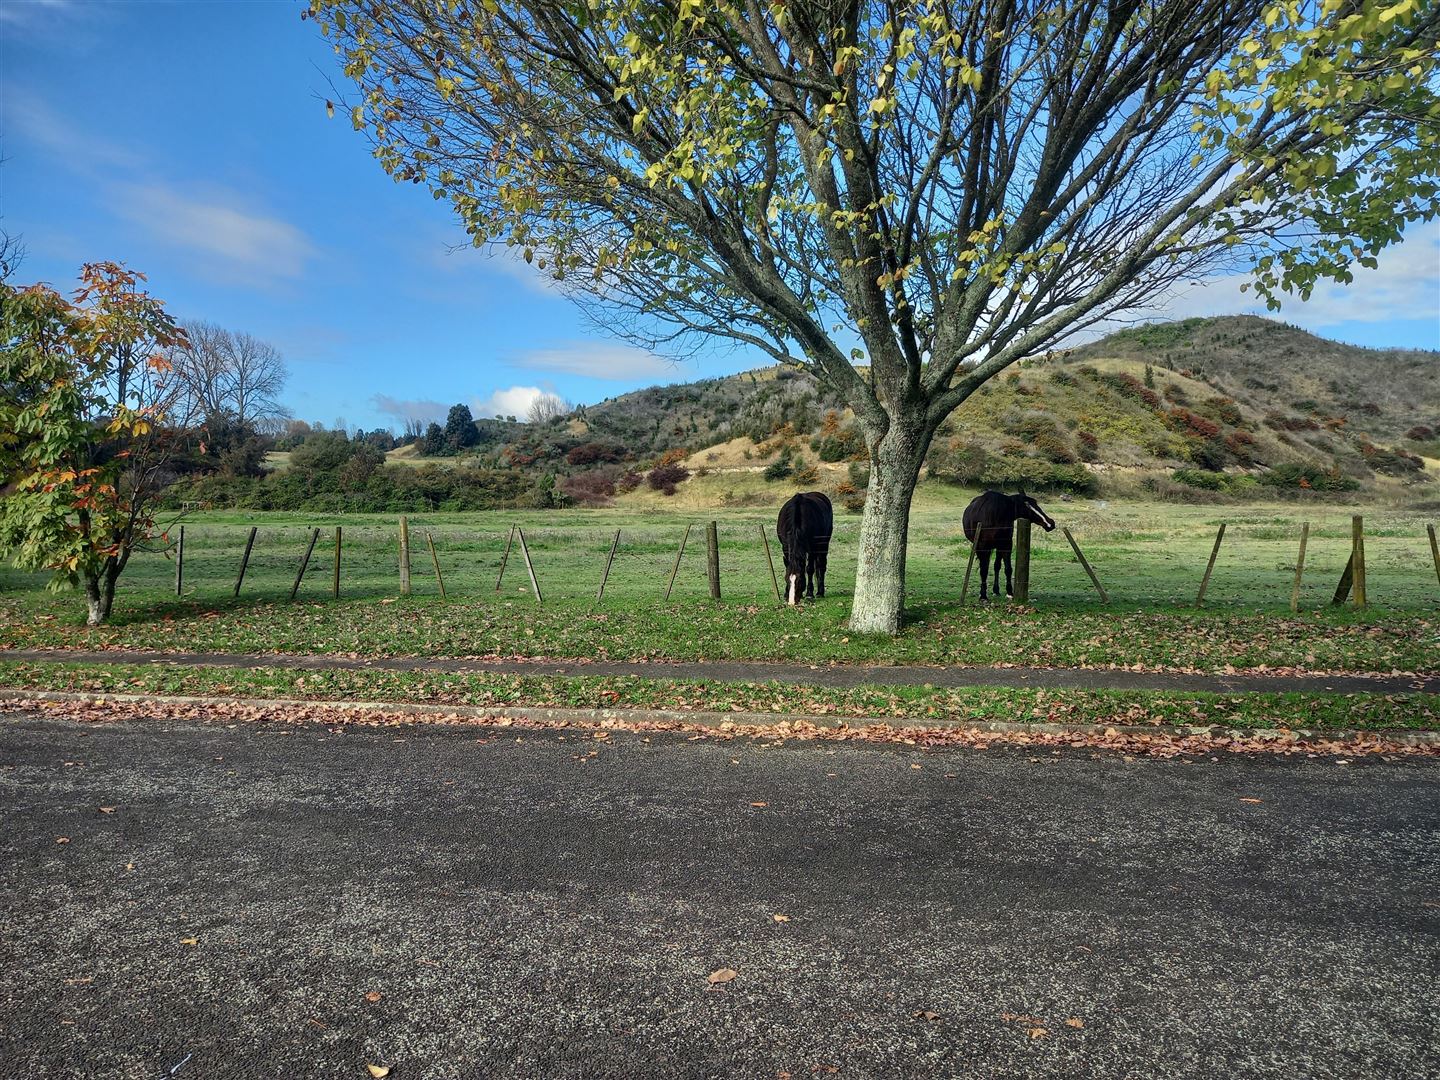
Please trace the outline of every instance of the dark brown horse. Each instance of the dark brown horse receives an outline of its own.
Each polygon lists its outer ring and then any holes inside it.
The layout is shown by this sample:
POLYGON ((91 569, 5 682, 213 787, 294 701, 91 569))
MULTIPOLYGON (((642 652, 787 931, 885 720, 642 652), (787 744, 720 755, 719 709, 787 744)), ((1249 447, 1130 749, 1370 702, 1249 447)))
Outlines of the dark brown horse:
POLYGON ((1032 497, 1022 492, 1010 495, 994 491, 986 491, 971 502, 963 514, 963 529, 980 562, 980 600, 987 599, 987 582, 991 553, 995 553, 995 593, 999 593, 999 578, 1002 559, 1004 564, 1006 596, 1013 596, 1012 573, 1012 554, 1014 522, 1023 518, 1041 526, 1049 532, 1057 526, 1032 497))
POLYGON ((787 604, 798 604, 802 593, 811 599, 817 595, 824 597, 828 549, 833 529, 833 510, 829 498, 820 491, 796 494, 781 507, 777 522, 777 532, 782 548, 785 571, 787 604))

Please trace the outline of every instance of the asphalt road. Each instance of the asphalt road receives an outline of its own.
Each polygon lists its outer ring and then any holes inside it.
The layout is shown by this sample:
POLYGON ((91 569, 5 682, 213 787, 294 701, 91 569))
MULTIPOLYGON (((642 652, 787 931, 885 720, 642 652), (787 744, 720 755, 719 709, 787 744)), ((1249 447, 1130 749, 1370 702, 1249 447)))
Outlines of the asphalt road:
POLYGON ((1187 762, 1007 750, 925 752, 894 746, 583 738, 450 728, 293 729, 147 723, 89 726, 11 713, 0 723, 0 1078, 121 1080, 366 1077, 366 1062, 393 1066, 392 1079, 470 1077, 1258 1077, 1420 1078, 1440 1074, 1440 770, 1424 762, 1255 757, 1187 762), (705 976, 725 967, 737 978, 712 990, 705 976))

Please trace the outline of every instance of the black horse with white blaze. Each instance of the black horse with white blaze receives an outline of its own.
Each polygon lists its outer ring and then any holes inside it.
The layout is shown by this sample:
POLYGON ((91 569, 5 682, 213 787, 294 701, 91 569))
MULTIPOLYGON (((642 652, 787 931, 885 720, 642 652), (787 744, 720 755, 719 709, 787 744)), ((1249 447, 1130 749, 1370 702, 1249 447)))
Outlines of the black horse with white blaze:
POLYGON ((1005 594, 1013 597, 1012 574, 1012 554, 1014 522, 1024 518, 1052 532, 1057 524, 1046 514, 1033 497, 1022 492, 1011 495, 987 490, 969 504, 963 515, 963 532, 973 546, 980 563, 980 600, 987 599, 986 587, 991 554, 996 554, 994 591, 998 594, 1000 569, 1003 560, 1006 581, 1005 594))
POLYGON ((825 596, 825 577, 830 539, 833 531, 833 511, 830 499, 822 492, 806 492, 795 495, 782 506, 777 520, 777 533, 782 549, 785 572, 787 604, 798 604, 802 593, 809 598, 819 596, 825 596))

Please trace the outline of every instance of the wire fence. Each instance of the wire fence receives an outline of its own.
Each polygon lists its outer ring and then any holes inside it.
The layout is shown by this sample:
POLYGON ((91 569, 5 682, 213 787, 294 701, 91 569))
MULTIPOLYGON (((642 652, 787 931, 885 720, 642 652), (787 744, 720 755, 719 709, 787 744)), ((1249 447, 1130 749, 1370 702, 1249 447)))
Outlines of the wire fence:
MULTIPOLYGON (((1114 606, 1196 605, 1203 580, 1205 607, 1314 608, 1329 605, 1355 546, 1352 519, 1336 513, 1307 523, 1269 519, 1228 522, 1217 550, 1214 521, 1177 531, 1095 520, 1072 525, 1074 547, 1062 532, 1032 531, 1028 599, 1035 606, 1097 605, 1103 601, 1077 556, 1082 551, 1114 606), (1308 524, 1303 577, 1294 591, 1302 524, 1308 524)), ((673 573, 672 604, 708 599, 706 519, 630 523, 542 525, 419 517, 408 518, 410 595, 445 599, 536 604, 526 554, 545 604, 587 601, 619 606, 663 601, 673 573), (604 577, 604 600, 596 599, 604 577)), ((251 528, 256 530, 238 596, 257 601, 289 598, 313 536, 314 548, 298 588, 299 601, 322 601, 334 595, 336 549, 334 524, 257 519, 253 523, 189 523, 185 533, 181 595, 197 599, 233 597, 251 528)), ((1367 601, 1384 607, 1434 609, 1440 605, 1440 551, 1431 545, 1426 525, 1408 518, 1379 521, 1362 532, 1367 601)), ((773 525, 750 519, 716 522, 720 596, 727 603, 778 604, 775 577, 784 573, 773 525)), ((912 530, 907 555, 907 590, 911 604, 979 600, 979 566, 966 588, 964 581, 970 548, 958 524, 928 522, 912 530)), ((400 521, 377 518, 344 523, 339 552, 340 597, 348 599, 395 597, 401 594, 400 521)), ((837 518, 826 583, 829 596, 845 596, 854 591, 860 520, 837 518)), ((138 553, 122 582, 126 589, 173 595, 177 544, 167 550, 138 553)))

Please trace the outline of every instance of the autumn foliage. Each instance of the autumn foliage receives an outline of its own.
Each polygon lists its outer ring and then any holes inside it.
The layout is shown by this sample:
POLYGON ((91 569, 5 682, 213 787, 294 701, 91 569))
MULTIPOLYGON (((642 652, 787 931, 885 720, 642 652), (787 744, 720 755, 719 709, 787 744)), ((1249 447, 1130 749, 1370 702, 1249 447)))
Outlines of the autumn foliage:
POLYGON ((184 331, 142 287, 143 275, 113 263, 94 263, 82 268, 79 287, 69 301, 43 283, 21 288, 0 284, 0 519, 0 543, 18 568, 53 571, 53 584, 84 586, 91 625, 108 619, 117 580, 137 546, 156 538, 154 504, 169 476, 165 467, 175 450, 184 419, 171 415, 185 396, 164 353, 185 343, 184 331))

